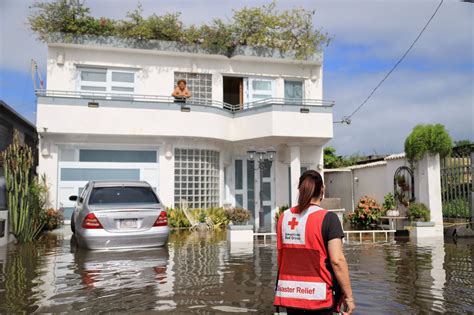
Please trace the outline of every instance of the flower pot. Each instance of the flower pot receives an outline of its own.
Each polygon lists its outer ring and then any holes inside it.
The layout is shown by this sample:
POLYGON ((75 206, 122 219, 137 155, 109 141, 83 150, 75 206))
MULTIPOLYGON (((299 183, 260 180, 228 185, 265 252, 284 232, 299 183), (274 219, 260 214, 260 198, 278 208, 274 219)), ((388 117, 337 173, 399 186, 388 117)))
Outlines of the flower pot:
POLYGON ((241 221, 236 222, 232 221, 232 224, 235 225, 241 225, 239 226, 243 225, 247 225, 248 223, 248 221, 240 222, 241 221))
POLYGON ((399 210, 387 210, 386 214, 387 216, 396 217, 400 215, 400 214, 399 210))

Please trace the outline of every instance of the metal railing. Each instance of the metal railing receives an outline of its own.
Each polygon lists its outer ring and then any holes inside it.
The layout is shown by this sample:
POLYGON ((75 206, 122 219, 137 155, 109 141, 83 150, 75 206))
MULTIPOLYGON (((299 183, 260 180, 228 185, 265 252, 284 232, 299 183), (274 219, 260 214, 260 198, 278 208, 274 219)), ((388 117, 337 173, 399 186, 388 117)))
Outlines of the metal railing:
POLYGON ((57 98, 77 98, 88 99, 93 101, 106 100, 111 100, 137 102, 175 103, 184 106, 200 106, 217 108, 232 112, 237 112, 259 108, 274 105, 283 105, 305 107, 311 107, 315 106, 322 107, 330 107, 334 106, 334 101, 330 101, 314 99, 301 99, 271 98, 267 98, 252 102, 234 105, 224 102, 208 99, 192 97, 185 100, 185 101, 177 99, 171 96, 153 95, 122 93, 115 93, 84 91, 73 91, 51 90, 39 89, 35 91, 37 96, 57 98))

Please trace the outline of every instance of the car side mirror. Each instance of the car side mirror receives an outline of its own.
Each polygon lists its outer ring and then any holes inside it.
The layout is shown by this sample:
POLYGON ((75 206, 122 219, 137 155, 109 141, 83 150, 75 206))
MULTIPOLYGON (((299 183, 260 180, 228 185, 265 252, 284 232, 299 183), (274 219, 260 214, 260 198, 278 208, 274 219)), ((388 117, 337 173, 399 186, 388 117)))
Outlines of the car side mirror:
POLYGON ((78 196, 77 196, 73 195, 75 196, 70 196, 69 199, 71 201, 77 201, 78 200, 78 196))

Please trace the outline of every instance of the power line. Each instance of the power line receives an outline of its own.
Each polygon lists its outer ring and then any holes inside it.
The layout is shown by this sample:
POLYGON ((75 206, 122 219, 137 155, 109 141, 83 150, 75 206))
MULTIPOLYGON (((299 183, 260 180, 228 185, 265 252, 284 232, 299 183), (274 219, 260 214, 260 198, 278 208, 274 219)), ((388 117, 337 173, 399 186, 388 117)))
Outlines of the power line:
POLYGON ((395 64, 391 69, 375 87, 369 94, 363 102, 349 115, 342 118, 341 121, 337 121, 334 123, 345 123, 349 125, 351 123, 351 119, 369 100, 373 96, 377 90, 385 81, 395 70, 408 54, 420 38, 438 12, 440 8, 444 1, 445 0, 441 0, 437 7, 429 19, 413 42, 401 57, 395 64))

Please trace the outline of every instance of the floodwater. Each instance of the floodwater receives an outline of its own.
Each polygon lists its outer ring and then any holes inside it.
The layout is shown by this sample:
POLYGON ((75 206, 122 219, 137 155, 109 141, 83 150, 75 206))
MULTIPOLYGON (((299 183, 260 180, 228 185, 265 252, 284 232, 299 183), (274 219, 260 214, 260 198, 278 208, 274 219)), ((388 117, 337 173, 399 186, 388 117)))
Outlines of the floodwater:
MULTIPOLYGON (((156 312, 205 314, 224 313, 248 313, 271 314, 276 268, 275 241, 260 241, 251 247, 232 247, 225 240, 225 232, 172 232, 168 248, 125 251, 85 251, 76 249, 66 228, 48 235, 33 245, 0 247, 0 313, 61 313, 65 312, 106 313, 156 312)), ((350 266, 352 282, 359 314, 389 314, 450 313, 474 313, 474 240, 460 240, 456 242, 450 241, 420 246, 401 240, 390 243, 345 244, 345 252, 350 266)))

